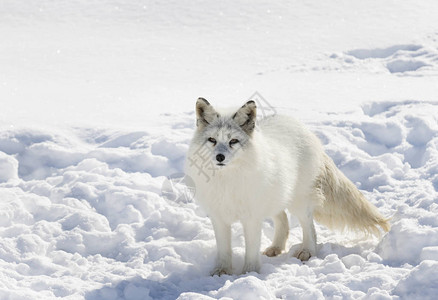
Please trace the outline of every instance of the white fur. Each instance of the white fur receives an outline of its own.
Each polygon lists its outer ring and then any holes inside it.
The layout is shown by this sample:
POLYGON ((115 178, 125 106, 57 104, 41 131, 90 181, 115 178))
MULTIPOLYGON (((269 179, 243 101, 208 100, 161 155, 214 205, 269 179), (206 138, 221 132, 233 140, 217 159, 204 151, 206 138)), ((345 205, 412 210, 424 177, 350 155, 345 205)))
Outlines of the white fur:
MULTIPOLYGON (((246 246, 246 251, 243 273, 254 271, 258 272, 260 268, 260 244, 262 223, 266 217, 274 217, 275 233, 272 245, 264 251, 267 256, 277 255, 284 250, 289 231, 289 227, 285 210, 296 216, 303 228, 303 243, 301 249, 294 255, 302 260, 308 260, 310 256, 316 255, 316 236, 313 221, 314 210, 320 215, 324 215, 324 205, 330 205, 331 214, 324 223, 337 223, 332 219, 337 217, 335 213, 336 199, 325 201, 324 188, 327 184, 326 175, 336 176, 338 170, 327 173, 327 158, 317 137, 297 121, 290 117, 277 115, 263 119, 253 131, 246 129, 247 140, 237 147, 228 147, 225 166, 216 166, 217 147, 226 145, 227 141, 236 135, 243 139, 242 133, 227 128, 227 124, 235 125, 232 114, 223 116, 215 113, 211 105, 197 102, 198 120, 204 111, 208 113, 208 122, 198 122, 198 128, 188 152, 188 160, 186 164, 186 173, 195 181, 196 201, 204 208, 211 219, 215 233, 218 252, 216 266, 212 273, 218 275, 232 273, 231 256, 231 231, 230 227, 233 222, 239 221, 243 224, 246 246), (218 140, 216 146, 206 140, 211 136, 218 140), (204 162, 200 160, 199 151, 205 152, 204 162), (215 122, 222 118, 222 127, 215 122)), ((241 115, 237 114, 237 118, 243 118, 251 108, 255 111, 255 105, 244 105, 239 111, 241 115)), ((342 176, 341 181, 349 180, 342 176)), ((239 126, 245 120, 239 120, 239 126)), ((337 180, 332 178, 331 184, 337 180)))

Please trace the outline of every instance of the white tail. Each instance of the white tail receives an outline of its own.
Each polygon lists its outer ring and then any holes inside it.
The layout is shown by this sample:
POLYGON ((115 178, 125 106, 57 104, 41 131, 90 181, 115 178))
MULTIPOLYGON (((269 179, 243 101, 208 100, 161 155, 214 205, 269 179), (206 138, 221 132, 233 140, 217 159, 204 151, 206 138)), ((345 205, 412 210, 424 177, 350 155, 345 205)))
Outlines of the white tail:
POLYGON ((382 216, 374 205, 370 203, 351 181, 337 168, 331 158, 324 154, 324 165, 316 181, 316 196, 321 199, 322 205, 315 207, 314 216, 317 221, 332 229, 344 230, 346 228, 373 234, 379 236, 380 232, 377 226, 380 226, 387 233, 390 229, 390 225, 387 219, 382 216))

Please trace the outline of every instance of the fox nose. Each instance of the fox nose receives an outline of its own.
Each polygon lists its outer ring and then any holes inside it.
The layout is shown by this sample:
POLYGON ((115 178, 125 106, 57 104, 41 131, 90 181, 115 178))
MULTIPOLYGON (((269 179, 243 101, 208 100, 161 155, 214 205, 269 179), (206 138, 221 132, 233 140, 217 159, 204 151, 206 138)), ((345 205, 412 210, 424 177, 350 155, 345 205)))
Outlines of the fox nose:
POLYGON ((216 156, 216 160, 219 162, 221 162, 225 160, 225 156, 223 154, 219 154, 216 156))

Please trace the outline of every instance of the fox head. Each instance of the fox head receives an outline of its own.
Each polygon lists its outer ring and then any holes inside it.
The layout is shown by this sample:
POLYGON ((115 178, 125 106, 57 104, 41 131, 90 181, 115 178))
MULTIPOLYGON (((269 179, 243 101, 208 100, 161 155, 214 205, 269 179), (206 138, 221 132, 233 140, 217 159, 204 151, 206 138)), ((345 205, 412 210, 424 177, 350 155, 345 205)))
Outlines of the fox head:
POLYGON ((205 98, 199 98, 196 103, 197 128, 195 136, 197 144, 201 144, 204 159, 211 165, 213 165, 217 168, 222 168, 231 164, 241 156, 244 149, 249 145, 255 129, 256 123, 256 105, 254 101, 249 101, 237 110, 230 114, 222 114, 216 111, 210 103, 205 98))

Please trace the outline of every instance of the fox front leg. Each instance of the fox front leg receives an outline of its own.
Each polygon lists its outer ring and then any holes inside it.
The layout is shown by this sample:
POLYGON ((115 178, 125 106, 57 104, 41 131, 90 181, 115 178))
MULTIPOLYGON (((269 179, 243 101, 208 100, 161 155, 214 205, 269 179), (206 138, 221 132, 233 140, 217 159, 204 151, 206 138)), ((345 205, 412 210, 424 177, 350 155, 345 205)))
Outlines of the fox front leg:
POLYGON ((219 276, 225 274, 232 274, 232 261, 231 238, 231 228, 230 224, 227 224, 219 220, 211 218, 215 234, 217 249, 217 253, 216 264, 214 268, 211 273, 212 276, 217 275, 219 276))
POLYGON ((261 230, 262 222, 256 221, 258 222, 242 222, 243 226, 245 239, 245 261, 242 273, 244 274, 250 272, 259 272, 261 264, 260 259, 261 230))

